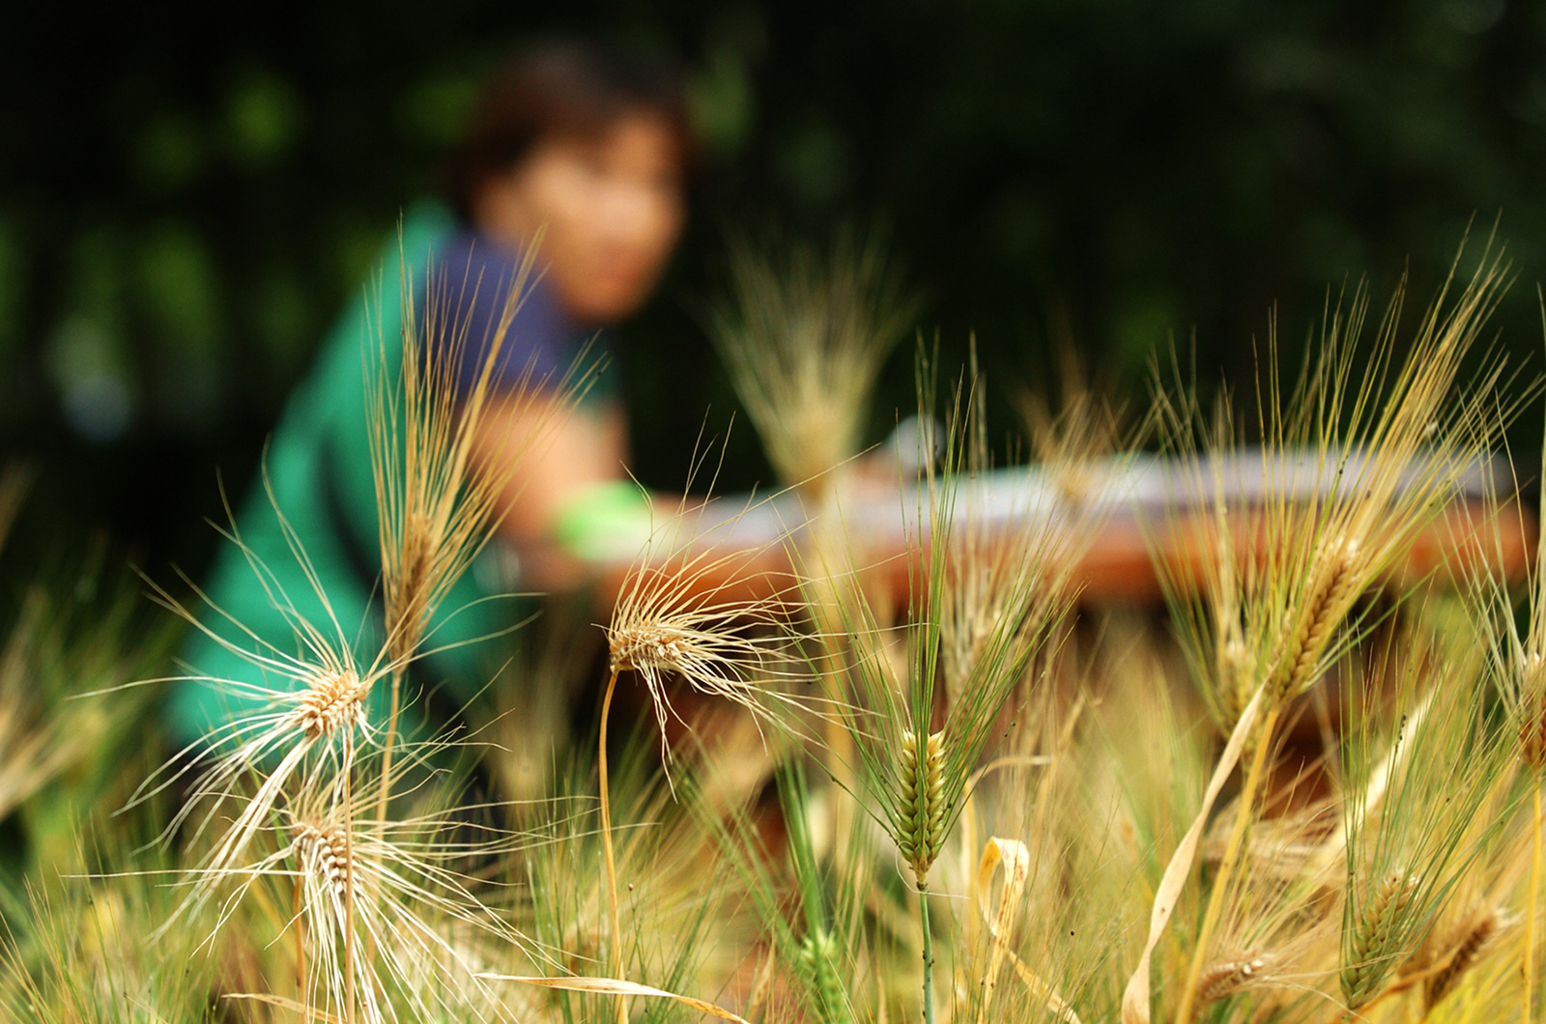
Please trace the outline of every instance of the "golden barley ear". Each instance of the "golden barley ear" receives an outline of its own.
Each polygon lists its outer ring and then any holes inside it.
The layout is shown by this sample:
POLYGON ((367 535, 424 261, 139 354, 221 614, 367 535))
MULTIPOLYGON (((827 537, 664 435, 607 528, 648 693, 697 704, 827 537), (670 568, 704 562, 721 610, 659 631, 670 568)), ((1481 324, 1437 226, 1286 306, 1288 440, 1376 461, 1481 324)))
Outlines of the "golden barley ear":
POLYGON ((540 378, 531 359, 513 375, 495 376, 505 362, 517 315, 534 279, 541 235, 526 247, 510 280, 453 280, 431 260, 425 269, 421 298, 406 268, 399 284, 403 327, 396 345, 382 337, 367 353, 367 414, 378 518, 387 647, 394 665, 414 658, 436 609, 504 518, 521 460, 540 450, 592 380, 595 369, 583 355, 557 379, 540 378), (496 463, 480 456, 479 436, 495 414, 516 418, 527 430, 496 463), (483 290, 504 293, 499 313, 486 338, 472 338, 468 311, 483 290), (465 388, 465 368, 475 352, 471 388, 465 388))
MULTIPOLYGON (((486 823, 473 830, 465 819, 469 809, 446 807, 445 796, 423 781, 409 793, 425 812, 384 822, 372 819, 382 777, 368 765, 349 764, 331 788, 306 790, 278 811, 268 833, 267 851, 229 872, 238 889, 225 905, 227 911, 264 880, 282 899, 278 927, 294 932, 301 973, 301 999, 313 1010, 366 1022, 390 1020, 405 1009, 420 1017, 442 1011, 456 1013, 486 1002, 489 993, 471 974, 496 951, 506 949, 535 955, 535 945, 476 894, 489 888, 464 868, 491 863, 532 841, 486 823)), ((433 760, 450 752, 449 742, 441 740, 404 750, 405 760, 433 760)), ((427 764, 414 765, 419 777, 429 777, 427 764)))
POLYGON ((1056 399, 1044 390, 1021 389, 1014 400, 1028 436, 1032 457, 1046 470, 1064 501, 1076 507, 1091 499, 1103 481, 1102 460, 1141 446, 1153 421, 1124 426, 1125 408, 1110 398, 1107 388, 1091 380, 1068 327, 1055 346, 1058 384, 1056 399))
POLYGON ((1376 994, 1384 980, 1396 968, 1395 960, 1404 950, 1403 944, 1409 932, 1407 912, 1417 894, 1420 882, 1415 878, 1398 872, 1381 879, 1368 899, 1350 913, 1351 926, 1348 931, 1346 964, 1339 975, 1343 995, 1350 1008, 1357 1009, 1376 994))
POLYGON ((1219 960, 1205 967, 1200 979, 1197 999, 1199 1007, 1227 998, 1245 990, 1265 977, 1269 968, 1270 954, 1250 952, 1234 958, 1219 960))
POLYGON ((526 247, 510 281, 453 280, 430 260, 425 269, 422 310, 406 268, 399 283, 402 318, 400 352, 381 337, 368 363, 367 416, 378 520, 385 635, 381 659, 390 678, 390 700, 382 747, 379 818, 384 820, 392 794, 393 755, 402 711, 402 687, 408 665, 420 656, 439 608, 505 517, 518 494, 519 464, 546 443, 592 381, 596 365, 587 366, 584 354, 556 380, 536 377, 535 353, 515 375, 498 379, 514 322, 531 284, 541 241, 541 231, 526 247), (470 313, 480 289, 505 289, 498 317, 485 338, 470 338, 470 313), (485 431, 501 420, 520 433, 492 456, 486 450, 485 431), (477 352, 471 389, 464 388, 464 365, 477 352))
POLYGON ((1331 643, 1333 631, 1339 626, 1346 611, 1359 595, 1357 587, 1368 579, 1359 572, 1361 547, 1356 535, 1333 536, 1317 546, 1309 572, 1312 583, 1307 590, 1296 626, 1287 633, 1287 642, 1269 686, 1275 702, 1281 702, 1304 691, 1314 680, 1321 657, 1331 643))
MULTIPOLYGON (((677 509, 655 521, 646 541, 625 574, 605 631, 612 673, 632 673, 646 688, 661 732, 662 752, 669 762, 670 752, 664 745, 667 722, 675 713, 668 699, 669 682, 679 678, 696 691, 746 709, 761 725, 785 726, 779 711, 799 711, 814 703, 793 685, 809 679, 789 620, 800 599, 800 583, 781 556, 782 536, 775 536, 749 550, 738 540, 737 528, 747 517, 780 512, 775 503, 788 491, 747 498, 745 505, 726 505, 712 494, 715 466, 706 499, 683 498, 677 509)), ((700 475, 712 453, 704 446, 695 457, 689 484, 700 475)))
MULTIPOLYGON (((1282 381, 1274 326, 1256 393, 1262 469, 1259 490, 1242 517, 1240 483, 1225 477, 1241 433, 1226 405, 1209 432, 1188 394, 1160 400, 1161 415, 1183 465, 1179 483, 1189 507, 1213 509, 1182 526, 1203 535, 1198 547, 1216 560, 1204 570, 1205 598, 1194 597, 1192 564, 1161 564, 1161 575, 1190 664, 1222 725, 1232 730, 1213 782, 1233 771, 1237 758, 1250 750, 1237 813, 1211 885, 1176 1012, 1184 1020, 1194 1012, 1203 970, 1246 839, 1270 749, 1288 700, 1303 695, 1372 628, 1371 614, 1357 603, 1369 588, 1402 572, 1416 540, 1454 498, 1459 480, 1473 468, 1501 427, 1500 407, 1485 394, 1503 375, 1500 361, 1489 361, 1468 389, 1460 380, 1465 360, 1508 281, 1502 257, 1489 249, 1468 282, 1456 289, 1452 276, 1421 320, 1406 353, 1397 346, 1402 289, 1379 326, 1367 366, 1356 343, 1368 308, 1367 294, 1360 288, 1347 309, 1329 310, 1322 336, 1291 389, 1282 381)), ((1343 931, 1342 988, 1350 1003, 1372 999, 1414 921, 1398 893, 1352 899, 1343 931)), ((1196 848, 1190 833, 1170 862, 1153 910, 1149 940, 1124 998, 1124 1018, 1131 1024, 1150 1019, 1147 971, 1159 938, 1182 892, 1196 848)), ((1454 846, 1424 851, 1426 865, 1448 872, 1454 846)), ((1425 920, 1437 892, 1429 878, 1414 913, 1425 920)), ((1194 830, 1207 818, 1218 788, 1211 782, 1194 830)), ((1395 855, 1384 850, 1378 874, 1394 869, 1395 855)))
POLYGON ((1451 931, 1440 955, 1442 966, 1426 980, 1424 987, 1425 1010, 1430 1011, 1461 982, 1465 974, 1490 952, 1504 931, 1512 925, 1513 919, 1506 909, 1495 906, 1476 910, 1451 931))

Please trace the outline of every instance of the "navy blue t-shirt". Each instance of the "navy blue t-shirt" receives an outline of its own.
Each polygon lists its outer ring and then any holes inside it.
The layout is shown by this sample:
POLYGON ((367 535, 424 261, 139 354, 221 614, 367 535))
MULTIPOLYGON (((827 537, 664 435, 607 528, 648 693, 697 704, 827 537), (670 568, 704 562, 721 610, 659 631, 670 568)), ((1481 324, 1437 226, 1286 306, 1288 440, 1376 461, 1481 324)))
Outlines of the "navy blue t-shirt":
POLYGON ((594 340, 560 308, 550 286, 542 278, 540 254, 523 283, 520 279, 523 253, 464 227, 447 237, 442 252, 431 254, 432 267, 416 289, 422 324, 429 327, 428 341, 441 349, 456 348, 458 396, 465 396, 476 384, 513 287, 522 284, 515 312, 493 370, 491 384, 495 392, 518 387, 524 379, 537 386, 556 387, 572 372, 579 358, 591 363, 600 352, 594 340))

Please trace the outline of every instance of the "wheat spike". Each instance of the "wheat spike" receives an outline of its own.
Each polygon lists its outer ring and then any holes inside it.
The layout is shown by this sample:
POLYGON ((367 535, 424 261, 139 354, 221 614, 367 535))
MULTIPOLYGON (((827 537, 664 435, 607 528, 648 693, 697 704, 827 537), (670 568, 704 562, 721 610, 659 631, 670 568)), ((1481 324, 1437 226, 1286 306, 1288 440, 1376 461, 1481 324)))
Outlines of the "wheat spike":
POLYGON ((366 726, 362 701, 369 688, 369 683, 361 678, 352 666, 343 665, 332 669, 319 669, 297 699, 297 706, 291 714, 294 726, 310 741, 329 738, 346 726, 366 726))
POLYGON ((1546 657, 1539 653, 1533 652, 1524 655, 1520 661, 1518 691, 1520 703, 1519 724, 1520 755, 1527 765, 1538 771, 1546 767, 1546 657))
POLYGON ((942 731, 933 732, 927 737, 923 758, 919 757, 917 738, 913 731, 907 729, 902 735, 899 776, 899 798, 901 821, 898 838, 899 848, 920 879, 924 879, 938 856, 943 843, 946 810, 943 779, 944 739, 942 731))
POLYGON ((833 933, 818 929, 806 935, 802 941, 799 952, 799 962, 819 1012, 819 1019, 826 1024, 835 1024, 847 1020, 845 987, 838 969, 839 946, 833 933))
POLYGON ((1197 1001, 1199 1007, 1227 998, 1262 980, 1270 959, 1270 954, 1259 954, 1252 952, 1233 959, 1221 960, 1204 968, 1200 977, 1197 1001))
POLYGON ((1403 912, 1411 903, 1419 884, 1416 878, 1398 873, 1390 875, 1381 882, 1374 896, 1359 916, 1351 938, 1349 962, 1341 974, 1341 984, 1349 1006, 1355 1009, 1370 998, 1391 968, 1392 947, 1401 930, 1403 912))
POLYGON ((1361 548, 1357 538, 1351 536, 1331 541, 1315 558, 1309 576, 1311 585, 1297 624, 1286 631, 1289 644, 1282 661, 1276 683, 1276 692, 1280 698, 1287 698, 1299 692, 1312 681, 1318 661, 1325 650, 1350 598, 1352 586, 1363 577, 1358 572, 1361 548))
POLYGON ((1492 908, 1471 919, 1451 934, 1446 954, 1447 962, 1427 980, 1424 991, 1425 1007, 1430 1010, 1452 990, 1464 974, 1481 959, 1500 934, 1510 923, 1505 912, 1498 908, 1492 908))

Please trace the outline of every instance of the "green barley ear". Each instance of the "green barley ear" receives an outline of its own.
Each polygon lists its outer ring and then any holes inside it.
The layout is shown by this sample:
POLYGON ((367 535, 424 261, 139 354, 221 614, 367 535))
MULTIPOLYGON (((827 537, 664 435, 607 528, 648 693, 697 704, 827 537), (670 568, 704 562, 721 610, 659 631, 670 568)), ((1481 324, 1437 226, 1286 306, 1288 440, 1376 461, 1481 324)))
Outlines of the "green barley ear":
MULTIPOLYGON (((811 828, 813 820, 833 824, 830 804, 811 794, 801 757, 793 752, 778 767, 775 773, 785 841, 769 845, 764 821, 752 808, 733 812, 728 816, 697 801, 693 806, 703 827, 736 872, 768 937, 772 962, 782 966, 787 979, 796 983, 797 1019, 819 1024, 854 1024, 854 1004, 870 980, 862 973, 863 956, 854 956, 870 908, 871 882, 868 859, 861 855, 870 840, 863 829, 840 830, 830 837, 835 846, 849 845, 846 858, 838 850, 819 847, 811 828)), ((775 1014, 761 1019, 785 1020, 775 1014)), ((831 790, 822 795, 830 802, 831 790)))
MULTIPOLYGON (((814 809, 803 765, 796 759, 780 767, 778 777, 780 803, 787 829, 790 862, 800 894, 805 933, 798 943, 795 960, 806 989, 806 997, 820 1024, 850 1024, 855 1019, 850 996, 855 988, 844 972, 851 970, 850 944, 860 928, 849 916, 859 904, 858 895, 866 885, 862 872, 852 868, 861 861, 855 856, 834 859, 851 867, 846 872, 833 865, 824 872, 810 828, 811 815, 814 809)), ((790 932, 783 940, 786 945, 793 936, 790 932)))
POLYGON ((1363 695, 1364 707, 1349 711, 1348 720, 1362 722, 1342 741, 1345 770, 1344 822, 1347 882, 1342 923, 1340 985, 1347 1005, 1356 1010, 1385 991, 1395 970, 1415 953, 1477 866, 1513 808, 1505 786, 1512 779, 1513 738, 1488 710, 1485 698, 1485 657, 1462 637, 1429 636, 1419 629, 1402 655, 1378 669, 1395 677, 1395 704, 1402 712, 1393 727, 1376 724, 1384 710, 1375 694, 1363 695))
POLYGON ((1345 939, 1345 964, 1339 978, 1344 997, 1349 1007, 1355 1009, 1365 1004, 1379 991, 1384 980, 1394 968, 1414 930, 1410 912, 1420 888, 1420 880, 1410 875, 1394 873, 1381 880, 1360 907, 1353 898, 1349 898, 1345 939))
POLYGON ((921 758, 916 734, 909 730, 903 733, 897 774, 898 798, 902 821, 897 839, 904 858, 920 879, 926 878, 943 845, 947 807, 943 775, 945 738, 942 731, 933 732, 927 738, 921 758))
MULTIPOLYGON (((946 439, 936 459, 926 459, 924 480, 901 494, 909 545, 907 626, 895 631, 880 628, 888 610, 879 614, 858 585, 837 587, 833 618, 845 657, 836 672, 815 667, 811 674, 827 686, 827 708, 841 744, 826 740, 834 783, 865 804, 865 810, 896 845, 915 874, 924 967, 922 1015, 929 1024, 934 1020, 928 874, 962 811, 985 749, 1003 734, 999 723, 1017 694, 1037 681, 1036 662, 1058 646, 1059 629, 1073 605, 1071 576, 1096 511, 1028 503, 1014 527, 999 526, 992 543, 969 544, 964 537, 988 538, 995 496, 988 481, 974 471, 973 439, 983 439, 980 380, 964 374, 945 406, 946 439)), ((916 365, 920 415, 932 422, 937 411, 935 370, 929 349, 920 340, 916 365)))
POLYGON ((801 941, 798 957, 799 967, 818 1012, 820 1021, 830 1024, 849 1020, 844 984, 839 973, 840 948, 835 936, 822 928, 807 933, 801 941))

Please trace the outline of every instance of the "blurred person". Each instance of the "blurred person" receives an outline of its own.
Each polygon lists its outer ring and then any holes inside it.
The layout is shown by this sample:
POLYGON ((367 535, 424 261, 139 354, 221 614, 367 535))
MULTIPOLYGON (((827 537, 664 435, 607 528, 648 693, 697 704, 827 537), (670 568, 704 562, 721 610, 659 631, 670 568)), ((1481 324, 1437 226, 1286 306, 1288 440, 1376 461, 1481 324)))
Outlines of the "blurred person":
MULTIPOLYGON (((422 309, 426 277, 445 283, 440 321, 467 329, 456 372, 459 397, 473 387, 520 267, 535 243, 538 273, 521 300, 493 372, 493 406, 473 444, 478 459, 516 469, 502 498, 501 538, 521 557, 566 547, 579 555, 599 532, 637 536, 648 525, 646 502, 625 475, 626 417, 604 374, 567 415, 561 381, 577 359, 598 356, 597 330, 624 320, 648 298, 674 249, 685 217, 684 183, 691 145, 680 84, 670 72, 593 46, 551 41, 520 53, 484 86, 461 144, 447 165, 443 201, 411 209, 380 259, 379 298, 353 303, 325 342, 314 367, 292 395, 266 453, 263 472, 234 519, 238 544, 224 545, 206 592, 212 610, 183 653, 195 677, 178 682, 168 710, 175 738, 190 744, 259 704, 239 696, 243 684, 278 686, 284 682, 233 651, 302 653, 292 619, 301 617, 330 637, 356 637, 356 655, 367 662, 381 641, 380 552, 362 353, 377 341, 393 346, 403 325, 395 297, 400 274, 422 309), (536 401, 515 399, 527 379, 543 389, 536 401), (526 448, 535 429, 545 429, 542 444, 526 448)), ((517 619, 511 604, 486 599, 510 591, 510 577, 479 563, 442 602, 416 689, 432 692, 443 680, 453 703, 466 702, 493 673, 476 641, 517 619)), ((384 719, 384 686, 371 694, 373 720, 384 719)), ((550 573, 542 583, 578 583, 550 573)))

